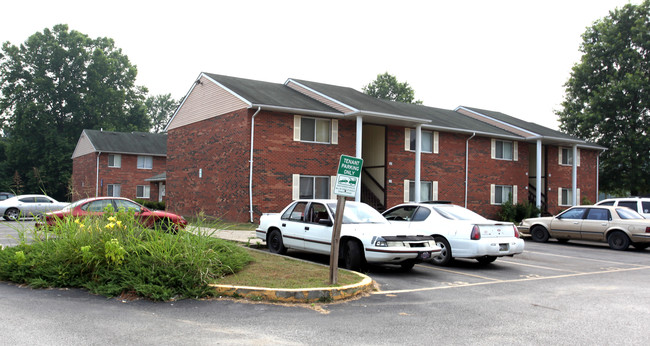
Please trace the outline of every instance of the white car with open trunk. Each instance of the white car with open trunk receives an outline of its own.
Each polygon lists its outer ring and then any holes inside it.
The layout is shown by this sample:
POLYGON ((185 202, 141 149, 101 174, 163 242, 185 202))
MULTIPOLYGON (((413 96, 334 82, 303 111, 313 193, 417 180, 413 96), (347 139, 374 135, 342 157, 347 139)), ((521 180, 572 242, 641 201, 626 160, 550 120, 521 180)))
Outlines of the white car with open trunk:
MULTIPOLYGON (((347 201, 345 205, 340 237, 340 256, 345 268, 356 270, 362 269, 366 263, 379 264, 396 264, 409 271, 416 263, 428 260, 442 249, 435 244, 433 237, 427 234, 392 225, 374 209, 363 203, 347 201)), ((331 250, 331 243, 337 200, 297 200, 288 205, 281 213, 266 213, 261 216, 259 226, 256 231, 257 237, 266 241, 271 252, 283 254, 290 249, 329 255, 331 250)))

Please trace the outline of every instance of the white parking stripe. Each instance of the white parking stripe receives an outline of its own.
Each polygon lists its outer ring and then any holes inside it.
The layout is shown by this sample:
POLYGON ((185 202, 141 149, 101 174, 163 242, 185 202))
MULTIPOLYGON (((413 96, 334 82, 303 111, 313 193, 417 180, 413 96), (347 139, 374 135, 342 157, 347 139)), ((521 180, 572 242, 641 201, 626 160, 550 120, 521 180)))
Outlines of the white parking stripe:
POLYGON ((525 253, 535 254, 558 257, 574 259, 589 261, 601 262, 610 263, 621 265, 635 266, 640 267, 646 267, 646 265, 643 265, 627 263, 612 261, 607 260, 595 259, 580 257, 571 256, 554 254, 530 251, 526 251, 525 253))
POLYGON ((488 280, 497 281, 501 281, 498 279, 496 279, 477 275, 460 272, 441 268, 440 267, 436 267, 421 265, 417 265, 417 267, 432 270, 446 272, 461 275, 478 278, 488 280))
POLYGON ((392 294, 405 293, 429 291, 444 289, 489 285, 501 283, 507 283, 522 282, 542 280, 567 278, 599 274, 604 274, 618 272, 632 271, 650 269, 650 266, 643 266, 643 267, 620 269, 622 268, 617 268, 596 272, 581 273, 558 275, 552 276, 528 277, 520 279, 491 281, 487 282, 455 284, 457 285, 410 289, 402 290, 380 291, 372 292, 373 295, 380 294, 392 294))

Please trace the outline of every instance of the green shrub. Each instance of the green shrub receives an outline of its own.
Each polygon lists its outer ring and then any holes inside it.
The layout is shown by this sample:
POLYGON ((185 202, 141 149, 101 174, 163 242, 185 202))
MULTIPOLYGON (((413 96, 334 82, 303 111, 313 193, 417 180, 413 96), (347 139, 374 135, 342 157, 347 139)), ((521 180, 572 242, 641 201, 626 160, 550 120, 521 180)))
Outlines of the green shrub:
POLYGON ((500 220, 505 221, 517 223, 521 222, 523 219, 537 216, 540 214, 540 210, 533 204, 527 201, 521 203, 513 204, 511 200, 509 200, 502 204, 499 212, 499 216, 500 220))
POLYGON ((47 230, 33 230, 33 243, 27 244, 24 240, 17 246, 0 249, 0 280, 7 280, 36 287, 75 287, 86 288, 94 293, 110 296, 115 296, 125 293, 133 294, 155 300, 167 300, 179 298, 191 298, 211 296, 213 291, 209 285, 216 279, 240 270, 249 263, 252 259, 245 249, 233 243, 212 237, 206 233, 182 231, 177 234, 166 233, 159 229, 144 229, 136 223, 133 213, 122 212, 114 213, 106 212, 103 217, 87 218, 82 220, 69 218, 62 220, 58 225, 47 230))
POLYGON ((134 199, 134 201, 150 209, 157 210, 165 210, 166 206, 164 201, 158 202, 159 201, 155 201, 140 199, 134 199))

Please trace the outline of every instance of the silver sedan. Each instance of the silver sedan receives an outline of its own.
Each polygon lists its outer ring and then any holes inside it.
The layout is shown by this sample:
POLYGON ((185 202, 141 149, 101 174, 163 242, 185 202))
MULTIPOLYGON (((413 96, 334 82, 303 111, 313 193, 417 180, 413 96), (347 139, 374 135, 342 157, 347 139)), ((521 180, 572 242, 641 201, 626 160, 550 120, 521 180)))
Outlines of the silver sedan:
POLYGON ((52 198, 44 195, 21 195, 9 198, 0 202, 0 214, 7 220, 16 220, 25 217, 33 217, 43 214, 47 212, 60 210, 70 203, 64 202, 59 202, 52 198))

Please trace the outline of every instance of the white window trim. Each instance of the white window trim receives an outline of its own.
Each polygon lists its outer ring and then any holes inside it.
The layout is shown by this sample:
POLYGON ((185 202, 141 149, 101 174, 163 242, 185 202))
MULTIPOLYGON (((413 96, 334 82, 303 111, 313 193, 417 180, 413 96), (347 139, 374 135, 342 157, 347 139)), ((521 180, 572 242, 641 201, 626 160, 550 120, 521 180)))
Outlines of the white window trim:
MULTIPOLYGON (((439 199, 438 186, 439 186, 438 181, 421 181, 421 183, 424 182, 431 182, 431 189, 432 189, 431 193, 431 197, 433 201, 435 201, 439 199)), ((404 203, 407 203, 411 202, 409 197, 410 193, 410 184, 411 180, 404 180, 404 193, 403 197, 404 203)))
MULTIPOLYGON (((573 152, 573 148, 569 147, 558 147, 558 164, 561 166, 572 166, 572 164, 566 164, 562 163, 563 159, 563 151, 564 149, 568 150, 571 154, 573 152)), ((579 147, 578 149, 577 147, 577 167, 580 167, 580 156, 581 156, 579 147)))
MULTIPOLYGON (((566 202, 568 202, 568 204, 563 204, 562 197, 562 190, 567 190, 567 196, 569 196, 569 199, 573 196, 571 188, 565 188, 559 187, 558 190, 558 206, 573 206, 574 204, 572 204, 570 200, 566 202)), ((578 187, 577 192, 577 197, 576 195, 577 200, 575 204, 575 205, 580 205, 579 200, 580 202, 580 190, 578 187)))
POLYGON ((150 186, 148 185, 137 185, 136 188, 136 198, 150 199, 150 186), (143 195, 138 195, 138 188, 139 188, 142 187, 143 193, 143 195))
POLYGON ((330 123, 330 138, 329 142, 307 141, 301 141, 301 123, 302 115, 294 115, 294 122, 293 141, 303 142, 308 143, 325 144, 338 145, 338 119, 334 119, 311 117, 306 117, 308 118, 320 120, 328 120, 330 123))
POLYGON ((326 177, 330 177, 330 185, 329 198, 334 198, 334 190, 336 182, 336 176, 328 176, 310 175, 292 174, 292 200, 300 200, 300 181, 301 177, 313 177, 317 178, 322 177, 322 178, 326 177))
MULTIPOLYGON (((434 131, 422 130, 422 132, 427 132, 432 133, 432 141, 433 139, 432 147, 432 151, 421 150, 422 153, 428 153, 439 154, 439 133, 438 131, 434 131)), ((415 152, 415 150, 411 150, 410 147, 410 141, 411 137, 410 135, 410 131, 414 129, 410 128, 405 128, 405 151, 415 152)))
POLYGON ((121 185, 119 184, 107 184, 107 195, 109 197, 120 197, 121 193, 121 185), (109 186, 112 186, 113 193, 111 194, 108 193, 109 191, 109 186), (115 195, 115 191, 117 188, 117 195, 115 195))
POLYGON ((518 142, 516 141, 510 141, 498 139, 491 139, 491 158, 496 160, 513 161, 518 161, 518 142), (512 143, 512 159, 501 158, 497 158, 496 155, 496 143, 497 141, 506 142, 512 143))
POLYGON ((136 164, 137 169, 140 169, 149 170, 153 169, 153 156, 142 155, 138 155, 137 157, 136 164), (151 163, 151 167, 140 167, 140 159, 141 157, 144 158, 144 163, 146 163, 148 157, 150 159, 151 163))
POLYGON ((121 154, 108 154, 108 167, 111 168, 121 168, 121 154), (117 158, 118 164, 119 165, 115 165, 111 166, 110 163, 110 157, 113 156, 114 158, 114 163, 113 161, 114 165, 117 158))
POLYGON ((493 205, 501 205, 504 203, 496 203, 496 196, 495 192, 496 190, 496 186, 500 186, 511 187, 512 189, 512 203, 517 205, 518 201, 518 186, 516 185, 493 184, 492 184, 490 186, 490 204, 493 205))

